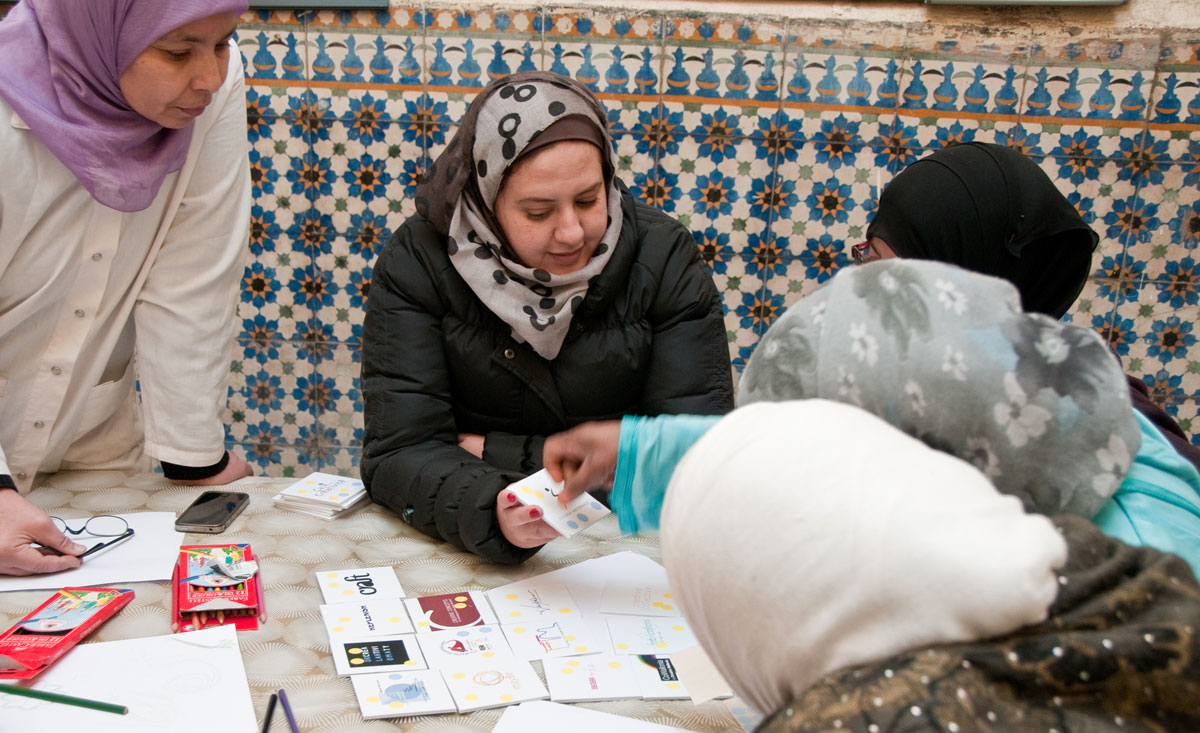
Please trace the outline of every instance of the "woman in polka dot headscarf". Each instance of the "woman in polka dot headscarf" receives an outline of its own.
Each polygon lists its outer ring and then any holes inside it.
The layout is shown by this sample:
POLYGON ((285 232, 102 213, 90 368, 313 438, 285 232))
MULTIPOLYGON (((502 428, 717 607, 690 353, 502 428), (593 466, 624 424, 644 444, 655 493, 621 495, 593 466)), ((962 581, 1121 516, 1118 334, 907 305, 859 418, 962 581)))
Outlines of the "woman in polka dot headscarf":
POLYGON ((688 230, 660 212, 635 201, 617 178, 605 110, 586 87, 553 73, 530 72, 505 77, 486 87, 470 104, 459 130, 417 189, 417 213, 399 229, 377 261, 364 329, 365 438, 362 471, 371 496, 423 531, 494 561, 519 562, 557 534, 541 520, 539 508, 519 506, 505 486, 541 468, 542 437, 585 421, 636 413, 722 414, 732 407, 731 375, 719 297, 688 230))

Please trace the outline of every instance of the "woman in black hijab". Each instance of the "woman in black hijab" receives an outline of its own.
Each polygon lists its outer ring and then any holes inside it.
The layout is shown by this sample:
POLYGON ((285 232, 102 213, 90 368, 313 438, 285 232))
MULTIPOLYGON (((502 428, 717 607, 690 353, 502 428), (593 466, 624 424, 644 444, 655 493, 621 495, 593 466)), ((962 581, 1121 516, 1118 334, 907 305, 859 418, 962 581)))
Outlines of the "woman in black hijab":
MULTIPOLYGON (((1091 271, 1091 256, 1099 238, 1039 166, 1024 154, 1002 145, 973 142, 944 148, 908 166, 883 191, 876 214, 867 231, 868 242, 855 248, 855 261, 894 256, 943 261, 974 271, 1007 279, 1018 288, 1024 309, 1061 319, 1080 294, 1091 271)), ((1178 452, 1200 469, 1200 450, 1191 444, 1180 426, 1157 404, 1150 399, 1147 386, 1140 379, 1126 375, 1134 407, 1159 427, 1178 452)))

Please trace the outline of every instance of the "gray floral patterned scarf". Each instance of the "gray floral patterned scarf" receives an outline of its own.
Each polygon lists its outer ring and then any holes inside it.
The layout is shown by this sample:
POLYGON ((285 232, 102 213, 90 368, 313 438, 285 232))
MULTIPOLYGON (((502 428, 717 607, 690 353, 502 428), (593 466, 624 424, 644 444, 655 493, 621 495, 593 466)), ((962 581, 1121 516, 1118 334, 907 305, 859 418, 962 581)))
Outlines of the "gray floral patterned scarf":
POLYGON ((481 301, 513 330, 514 339, 527 343, 544 359, 555 359, 567 334, 574 311, 583 300, 590 280, 599 275, 611 256, 621 230, 621 198, 613 178, 614 165, 605 111, 590 91, 573 80, 547 72, 525 72, 504 77, 485 88, 472 103, 457 134, 433 166, 417 193, 417 209, 446 235, 451 264, 481 301), (581 270, 557 276, 539 268, 528 268, 515 256, 492 210, 507 170, 522 156, 530 142, 555 122, 573 116, 584 118, 595 125, 603 142, 601 154, 607 187, 608 227, 593 256, 581 270))
MULTIPOLYGON (((1018 293, 1010 283, 937 262, 893 259, 844 270, 823 287, 794 306, 769 329, 751 359, 739 384, 738 404, 817 397, 851 403, 873 413, 930 446, 973 463, 1003 492, 1020 497, 1029 511, 1047 514, 1069 513, 1091 518, 1121 483, 1141 442, 1120 367, 1099 335, 1089 329, 1021 311, 1018 293)), ((864 459, 870 459, 870 444, 861 445, 864 459)))

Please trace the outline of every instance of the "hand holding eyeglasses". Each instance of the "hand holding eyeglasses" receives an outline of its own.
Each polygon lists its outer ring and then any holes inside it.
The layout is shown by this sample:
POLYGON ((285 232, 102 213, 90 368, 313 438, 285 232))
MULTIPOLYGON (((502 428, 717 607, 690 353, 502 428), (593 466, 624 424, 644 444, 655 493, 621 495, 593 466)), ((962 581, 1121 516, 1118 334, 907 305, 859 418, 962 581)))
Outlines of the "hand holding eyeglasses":
POLYGON ((14 490, 0 490, 0 574, 13 575, 28 575, 63 571, 78 567, 82 561, 77 556, 85 552, 88 548, 72 541, 62 532, 58 530, 49 516, 14 490), (49 555, 41 551, 48 548, 61 555, 49 555))

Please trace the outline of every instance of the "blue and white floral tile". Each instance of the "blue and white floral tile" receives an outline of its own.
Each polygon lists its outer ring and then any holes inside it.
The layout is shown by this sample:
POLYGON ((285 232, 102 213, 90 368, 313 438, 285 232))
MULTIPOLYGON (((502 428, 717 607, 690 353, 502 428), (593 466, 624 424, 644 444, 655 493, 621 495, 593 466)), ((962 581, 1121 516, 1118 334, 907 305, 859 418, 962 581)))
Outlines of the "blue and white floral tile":
MULTIPOLYGON (((1116 307, 1121 298, 1123 280, 1118 277, 1101 277, 1093 275, 1086 282, 1081 292, 1064 317, 1064 320, 1102 332, 1105 325, 1111 322, 1116 307)), ((1093 261, 1093 272, 1099 271, 1100 264, 1094 256, 1093 261)))
POLYGON ((361 339, 352 342, 330 343, 319 353, 315 355, 313 375, 306 386, 306 392, 314 397, 309 401, 309 408, 316 420, 316 429, 332 440, 327 440, 331 445, 356 448, 361 447, 363 431, 363 400, 360 384, 361 358, 361 339))
POLYGON ((782 48, 767 46, 709 47, 671 44, 666 48, 664 100, 670 109, 682 111, 682 124, 689 131, 705 130, 715 124, 734 134, 748 135, 756 130, 761 119, 771 117, 780 107, 780 76, 782 48))
POLYGON ((1130 238, 1128 251, 1145 264, 1146 273, 1149 278, 1158 281, 1170 280, 1180 275, 1179 266, 1183 259, 1190 257, 1194 260, 1200 253, 1200 182, 1193 177, 1185 166, 1173 164, 1151 168, 1145 167, 1137 197, 1143 204, 1142 211, 1144 224, 1141 236, 1130 238))
POLYGON ((307 450, 303 457, 306 462, 301 464, 304 470, 309 472, 314 471, 358 478, 360 476, 359 467, 361 447, 357 445, 349 448, 327 442, 328 434, 321 436, 322 443, 313 442, 306 444, 307 450))
POLYGON ((1137 189, 1130 176, 1122 174, 1120 165, 1116 162, 1095 156, 1086 152, 1095 148, 1091 136, 1080 143, 1081 136, 1063 136, 1073 141, 1066 148, 1058 144, 1048 156, 1035 159, 1058 189, 1076 208, 1084 219, 1099 235, 1098 254, 1115 257, 1123 252, 1125 243, 1123 236, 1127 228, 1137 223, 1131 217, 1126 205, 1137 189))
POLYGON ((308 357, 309 348, 304 342, 289 340, 279 342, 265 349, 245 339, 239 339, 235 342, 228 389, 229 399, 224 415, 228 439, 238 443, 256 439, 254 427, 265 421, 280 428, 281 440, 286 443, 294 441, 299 435, 299 428, 314 423, 313 417, 299 406, 299 382, 312 374, 312 365, 308 357))
POLYGON ((1169 35, 1164 39, 1160 54, 1160 61, 1152 98, 1148 107, 1149 129, 1153 139, 1166 141, 1167 156, 1173 160, 1193 159, 1197 154, 1193 149, 1199 144, 1195 140, 1200 134, 1200 38, 1190 34, 1169 35))
POLYGON ((1200 399, 1194 398, 1184 398, 1177 402, 1169 402, 1164 404, 1164 408, 1179 424, 1185 433, 1189 435, 1193 445, 1200 445, 1200 399))
MULTIPOLYGON (((315 323, 320 324, 330 341, 343 342, 356 338, 355 333, 360 335, 373 273, 373 260, 368 260, 360 254, 353 255, 334 249, 333 253, 320 256, 317 261, 322 272, 328 275, 327 285, 330 295, 314 312, 315 323)), ((345 239, 338 239, 339 244, 349 244, 345 239)))
POLYGON ((667 171, 679 170, 678 183, 682 194, 677 211, 688 216, 687 223, 695 231, 702 222, 708 222, 719 229, 730 233, 733 244, 739 250, 745 246, 751 226, 753 196, 751 180, 766 179, 773 167, 770 160, 758 157, 758 147, 750 140, 742 140, 736 145, 734 157, 726 157, 719 161, 699 156, 697 140, 686 138, 679 143, 677 153, 668 152, 660 160, 659 166, 667 171))
POLYGON ((1117 307, 1115 321, 1120 328, 1129 330, 1127 349, 1118 350, 1127 372, 1137 376, 1154 375, 1165 371, 1164 378, 1179 376, 1181 388, 1188 394, 1200 393, 1200 360, 1195 359, 1193 349, 1197 340, 1196 325, 1200 316, 1200 305, 1174 307, 1168 302, 1159 302, 1157 285, 1152 284, 1144 287, 1138 292, 1125 298, 1117 307))

